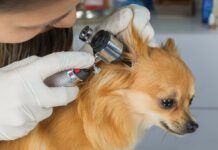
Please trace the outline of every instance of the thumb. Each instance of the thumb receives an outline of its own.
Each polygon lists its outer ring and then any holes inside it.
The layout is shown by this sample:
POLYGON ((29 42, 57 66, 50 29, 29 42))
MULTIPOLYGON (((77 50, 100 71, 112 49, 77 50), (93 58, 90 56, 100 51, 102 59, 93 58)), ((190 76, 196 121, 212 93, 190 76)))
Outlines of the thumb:
POLYGON ((73 51, 75 52, 62 52, 54 53, 52 54, 41 58, 32 65, 30 67, 35 70, 36 69, 37 69, 40 75, 40 76, 43 80, 52 75, 62 71, 67 70, 74 68, 86 68, 94 64, 94 58, 91 54, 84 52, 79 52, 73 51))

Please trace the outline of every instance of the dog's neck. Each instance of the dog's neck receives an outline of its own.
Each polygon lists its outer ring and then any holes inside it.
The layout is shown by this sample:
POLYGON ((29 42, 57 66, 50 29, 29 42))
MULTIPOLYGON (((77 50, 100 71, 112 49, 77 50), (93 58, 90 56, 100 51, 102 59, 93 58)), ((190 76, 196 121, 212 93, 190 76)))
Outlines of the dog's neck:
MULTIPOLYGON (((79 115, 82 120, 85 134, 87 138, 92 144, 95 148, 104 149, 125 149, 134 147, 137 141, 142 135, 145 128, 144 122, 141 118, 140 114, 135 114, 131 109, 129 104, 127 100, 115 95, 110 97, 102 98, 102 102, 101 102, 96 105, 103 105, 100 107, 90 104, 83 104, 80 106, 78 104, 79 111, 79 115)), ((90 100, 90 97, 85 98, 86 101, 90 100)))
POLYGON ((78 111, 80 117, 83 123, 84 132, 87 138, 94 147, 100 149, 126 149, 134 147, 138 139, 143 133, 144 130, 151 126, 144 122, 143 115, 138 113, 134 112, 133 99, 128 99, 130 98, 127 93, 129 93, 128 87, 131 82, 128 74, 123 73, 118 79, 114 79, 113 73, 108 74, 103 72, 101 76, 96 76, 85 86, 81 90, 79 97, 77 101, 78 111), (102 79, 104 80, 99 81, 98 78, 102 79), (117 82, 113 82, 112 78, 113 79, 117 82))

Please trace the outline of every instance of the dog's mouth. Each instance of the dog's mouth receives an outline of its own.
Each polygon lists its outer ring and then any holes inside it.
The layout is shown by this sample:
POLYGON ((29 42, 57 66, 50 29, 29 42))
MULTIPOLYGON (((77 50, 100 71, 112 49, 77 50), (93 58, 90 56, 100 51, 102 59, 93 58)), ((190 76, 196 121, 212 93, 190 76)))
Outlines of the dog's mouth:
POLYGON ((170 128, 167 124, 168 123, 166 123, 163 121, 160 122, 160 123, 163 128, 169 132, 177 135, 184 135, 186 133, 183 133, 177 132, 170 128))

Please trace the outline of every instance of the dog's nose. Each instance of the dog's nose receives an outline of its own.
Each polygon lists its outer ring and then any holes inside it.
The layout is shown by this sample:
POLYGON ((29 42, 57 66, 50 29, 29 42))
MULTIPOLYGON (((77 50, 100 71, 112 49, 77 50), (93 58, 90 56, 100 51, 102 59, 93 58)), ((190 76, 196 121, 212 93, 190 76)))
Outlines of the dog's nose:
POLYGON ((193 122, 189 122, 188 124, 187 122, 186 128, 187 126, 187 131, 188 133, 192 133, 196 131, 199 127, 199 125, 197 123, 193 122))

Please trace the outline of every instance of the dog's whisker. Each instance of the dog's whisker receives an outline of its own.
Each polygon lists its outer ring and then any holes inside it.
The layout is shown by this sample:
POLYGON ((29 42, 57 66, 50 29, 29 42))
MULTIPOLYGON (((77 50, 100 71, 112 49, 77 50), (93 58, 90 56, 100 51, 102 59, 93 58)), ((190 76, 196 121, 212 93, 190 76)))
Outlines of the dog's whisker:
POLYGON ((164 142, 165 139, 168 134, 167 131, 164 131, 164 133, 162 137, 161 142, 164 142))

